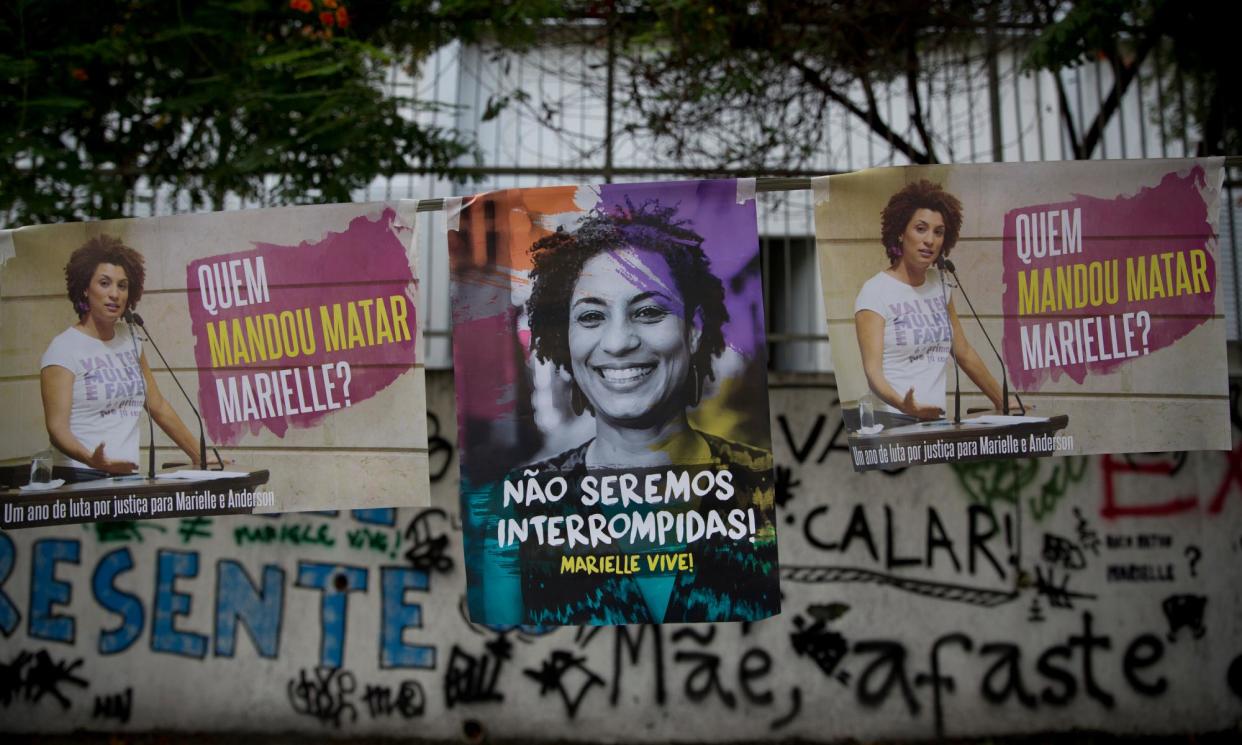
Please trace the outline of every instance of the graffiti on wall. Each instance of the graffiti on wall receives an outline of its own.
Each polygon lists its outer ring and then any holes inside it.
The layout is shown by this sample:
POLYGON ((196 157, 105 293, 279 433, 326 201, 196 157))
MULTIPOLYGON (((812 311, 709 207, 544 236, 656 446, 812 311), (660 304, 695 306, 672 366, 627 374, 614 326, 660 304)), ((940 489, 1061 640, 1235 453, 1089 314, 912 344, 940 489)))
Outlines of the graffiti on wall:
POLYGON ((592 738, 661 741, 682 733, 678 712, 688 706, 708 714, 704 737, 829 739, 1114 727, 1116 722, 1161 727, 1150 701, 1178 701, 1181 730, 1217 730, 1242 717, 1242 627, 1235 613, 1242 553, 1242 478, 1235 453, 1156 454, 987 462, 867 474, 852 473, 833 388, 773 390, 784 614, 758 623, 577 628, 490 627, 472 623, 465 612, 451 396, 433 382, 431 434, 432 508, 108 523, 0 533, 0 726, 53 732, 76 729, 229 729, 390 734, 416 719, 425 737, 479 737, 490 728, 514 736, 582 739, 579 723, 590 722, 592 738), (247 679, 246 706, 239 706, 233 682, 247 679))

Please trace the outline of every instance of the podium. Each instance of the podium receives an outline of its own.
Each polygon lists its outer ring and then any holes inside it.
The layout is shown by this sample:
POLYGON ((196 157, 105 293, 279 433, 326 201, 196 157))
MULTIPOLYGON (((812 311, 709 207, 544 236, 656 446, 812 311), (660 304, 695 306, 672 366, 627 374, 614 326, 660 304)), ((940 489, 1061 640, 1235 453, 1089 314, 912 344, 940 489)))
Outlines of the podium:
POLYGON ((1011 417, 1014 421, 1007 423, 983 423, 967 418, 960 423, 943 420, 916 423, 888 429, 868 436, 854 431, 847 436, 856 471, 875 470, 934 463, 963 462, 1004 458, 1044 457, 1073 448, 1073 437, 1056 435, 1068 426, 1068 414, 1046 417, 1011 417))
POLYGON ((242 474, 223 478, 175 479, 140 476, 113 477, 69 484, 45 491, 24 491, 14 488, 0 490, 0 528, 6 529, 98 521, 170 518, 198 515, 252 514, 256 509, 274 505, 274 493, 259 488, 267 483, 270 475, 268 470, 229 469, 242 474))

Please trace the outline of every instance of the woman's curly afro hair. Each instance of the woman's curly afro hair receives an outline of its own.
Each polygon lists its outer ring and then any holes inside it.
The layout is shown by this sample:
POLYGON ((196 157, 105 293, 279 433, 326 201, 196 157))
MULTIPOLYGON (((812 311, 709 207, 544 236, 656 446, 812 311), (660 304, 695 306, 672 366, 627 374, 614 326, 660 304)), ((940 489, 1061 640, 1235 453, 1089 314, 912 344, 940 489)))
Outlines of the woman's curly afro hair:
POLYGON ((101 264, 112 264, 124 269, 128 282, 128 294, 127 309, 133 309, 141 299, 145 277, 144 260, 140 253, 126 245, 117 237, 106 235, 99 235, 89 240, 72 253, 65 267, 66 288, 68 297, 79 317, 87 313, 84 297, 97 267, 101 264))
POLYGON ((700 391, 705 380, 713 377, 711 361, 724 350, 723 326, 728 320, 723 284, 710 270, 710 262, 702 248, 703 238, 693 230, 689 221, 676 219, 676 208, 662 206, 658 200, 648 200, 636 206, 627 198, 625 206, 609 209, 595 209, 583 216, 572 233, 562 228, 532 244, 532 293, 526 305, 531 333, 531 344, 536 356, 565 370, 571 369, 568 335, 571 296, 585 262, 602 252, 630 248, 646 250, 659 254, 668 264, 685 309, 685 319, 702 325, 698 349, 691 357, 700 391))
POLYGON ((892 196, 881 214, 881 236, 886 255, 893 265, 900 257, 901 237, 913 216, 920 209, 927 209, 939 213, 946 224, 940 256, 947 257, 959 238, 962 221, 962 205, 959 199, 938 184, 927 180, 921 180, 909 184, 892 196))

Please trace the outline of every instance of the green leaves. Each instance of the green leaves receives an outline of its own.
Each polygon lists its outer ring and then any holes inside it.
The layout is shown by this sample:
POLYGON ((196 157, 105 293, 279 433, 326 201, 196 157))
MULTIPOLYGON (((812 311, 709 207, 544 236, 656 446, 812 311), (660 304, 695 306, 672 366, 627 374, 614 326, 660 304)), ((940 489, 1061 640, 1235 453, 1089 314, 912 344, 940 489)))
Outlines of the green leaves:
POLYGON ((316 46, 316 47, 288 50, 259 57, 250 61, 250 65, 255 68, 272 68, 289 63, 323 56, 331 52, 331 47, 325 46, 316 46))
MULTIPOLYGON (((1046 24, 1026 57, 1027 69, 1063 70, 1103 59, 1112 67, 1117 93, 1109 99, 1119 98, 1129 81, 1141 73, 1147 86, 1156 85, 1161 92, 1147 97, 1148 115, 1151 124, 1163 127, 1162 140, 1198 137, 1198 155, 1236 153, 1242 143, 1242 76, 1230 74, 1236 65, 1233 53, 1236 33, 1223 6, 1203 0, 1086 0, 1072 3, 1049 1, 1037 6, 1044 10, 1039 19, 1046 24), (1150 56, 1156 63, 1143 67, 1150 56)), ((1114 109, 1106 98, 1096 125, 1083 134, 1082 146, 1071 136, 1079 157, 1088 157, 1108 116, 1114 109)))
POLYGON ((1089 62, 1101 56, 1113 54, 1118 46, 1118 42, 1133 29, 1153 3, 1142 0, 1091 0, 1087 2, 1070 4, 1058 21, 1045 26, 1028 53, 1026 63, 1028 68, 1057 70, 1089 62))
POLYGON ((89 105, 88 101, 84 99, 65 96, 51 96, 28 99, 23 102, 24 108, 31 109, 74 110, 89 105))
MULTIPOLYGON (((230 194, 274 204, 348 200, 351 193, 384 174, 416 170, 447 171, 474 146, 455 132, 421 124, 419 101, 382 95, 392 59, 426 52, 464 32, 483 35, 500 18, 525 17, 525 2, 499 9, 488 3, 357 0, 197 0, 193 2, 44 0, 38 3, 14 3, 0 10, 0 192, 0 225, 127 215, 139 183, 144 191, 161 191, 196 208, 220 208, 230 194)), ((511 20, 516 27, 531 27, 525 20, 511 20)))
POLYGON ((827 144, 828 110, 845 111, 913 162, 935 162, 938 156, 927 137, 917 141, 911 135, 924 129, 917 121, 905 132, 871 101, 863 101, 860 92, 882 85, 906 85, 907 78, 918 79, 959 43, 959 25, 977 20, 984 2, 960 0, 875 0, 865 3, 813 0, 648 0, 619 4, 607 22, 618 52, 618 70, 627 103, 638 112, 643 130, 656 136, 668 157, 705 166, 763 171, 803 167, 806 159, 820 153, 827 144))
POLYGON ((312 67, 300 69, 294 73, 294 79, 302 79, 314 77, 321 77, 333 75, 346 69, 346 63, 342 62, 330 62, 324 64, 312 67))

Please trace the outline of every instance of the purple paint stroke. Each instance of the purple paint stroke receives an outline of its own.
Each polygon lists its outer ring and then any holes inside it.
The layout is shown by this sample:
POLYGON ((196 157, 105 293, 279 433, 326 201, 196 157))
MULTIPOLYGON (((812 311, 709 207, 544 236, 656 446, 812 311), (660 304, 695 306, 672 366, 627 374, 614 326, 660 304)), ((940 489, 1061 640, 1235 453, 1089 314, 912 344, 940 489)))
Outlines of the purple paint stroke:
POLYGON ((1132 196, 1121 195, 1110 199, 1077 194, 1068 202, 1027 206, 1009 211, 1004 218, 1002 305, 1005 319, 1002 346, 1011 380, 1019 390, 1035 390, 1065 374, 1080 385, 1088 375, 1113 372, 1133 357, 1024 370, 1021 330, 1064 320, 1097 316, 1118 316, 1143 310, 1151 314, 1151 326, 1147 345, 1150 353, 1170 346, 1215 315, 1216 259, 1211 244, 1216 238, 1203 194, 1207 187, 1204 170, 1197 166, 1181 177, 1175 172, 1167 173, 1156 187, 1144 187, 1132 196), (1018 272, 1051 268, 1096 261, 1118 263, 1119 303, 1065 310, 1054 313, 1019 316, 1018 272), (1184 253, 1197 249, 1206 250, 1208 292, 1143 300, 1127 300, 1126 258, 1148 257, 1168 252, 1184 253), (1018 257, 1015 222, 1018 214, 1081 209, 1082 254, 1033 259, 1028 266, 1018 257))
POLYGON ((759 254, 756 211, 753 198, 742 205, 736 202, 737 184, 736 180, 719 180, 641 184, 608 184, 600 186, 599 209, 624 210, 627 199, 637 205, 649 200, 657 200, 664 206, 677 207, 677 217, 689 221, 690 227, 704 239, 702 247, 710 263, 711 270, 724 284, 729 321, 723 326, 725 344, 749 359, 766 352, 761 283, 750 279, 759 275, 753 265, 759 254))
POLYGON ((608 251, 607 255, 611 256, 618 264, 623 278, 641 292, 656 293, 666 298, 678 301, 678 306, 669 308, 676 316, 685 320, 685 307, 671 271, 664 260, 657 253, 639 248, 622 251, 608 251), (661 260, 657 262, 642 259, 644 254, 661 260))
MULTIPOLYGON (((230 423, 222 422, 216 381, 268 370, 294 368, 305 374, 308 366, 318 369, 322 364, 344 362, 350 364, 349 399, 350 407, 375 396, 416 364, 417 319, 412 289, 417 286, 400 233, 411 229, 398 223, 395 210, 386 207, 378 216, 353 218, 345 231, 327 233, 317 241, 305 241, 295 246, 255 242, 253 249, 196 260, 187 265, 187 284, 192 326, 195 338, 194 351, 199 373, 199 402, 211 440, 224 445, 236 444, 246 431, 256 436, 264 427, 282 439, 291 427, 310 428, 338 409, 230 423), (213 368, 206 324, 251 317, 309 308, 316 352, 291 359, 262 361, 226 369, 213 368), (410 336, 408 340, 327 352, 319 316, 319 306, 347 308, 350 302, 383 298, 388 308, 394 295, 404 296, 410 336), (237 260, 252 261, 262 256, 271 299, 265 302, 219 310, 214 316, 204 307, 200 296, 199 267, 237 260)), ((343 392, 338 389, 336 398, 343 400, 343 392)))

